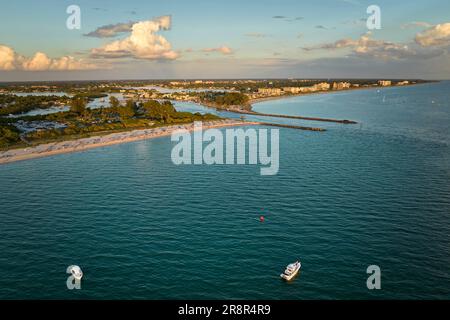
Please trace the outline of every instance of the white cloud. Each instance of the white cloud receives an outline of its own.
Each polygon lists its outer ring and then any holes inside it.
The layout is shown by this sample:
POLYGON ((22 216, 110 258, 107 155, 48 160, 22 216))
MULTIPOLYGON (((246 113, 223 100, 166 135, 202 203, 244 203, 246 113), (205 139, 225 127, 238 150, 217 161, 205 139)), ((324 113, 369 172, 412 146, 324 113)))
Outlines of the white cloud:
POLYGON ((19 55, 11 48, 0 44, 0 70, 13 70, 36 71, 46 71, 83 70, 97 69, 97 66, 80 59, 76 59, 70 56, 65 56, 55 59, 50 58, 44 53, 40 52, 36 52, 33 57, 30 58, 19 55))
POLYGON ((407 29, 419 27, 428 28, 432 26, 432 25, 426 22, 416 21, 408 23, 402 25, 401 28, 403 29, 407 29))
POLYGON ((99 48, 95 48, 91 50, 92 57, 108 58, 131 57, 138 59, 146 59, 150 60, 163 59, 172 60, 178 58, 178 53, 172 50, 168 40, 156 33, 161 30, 168 30, 171 25, 171 16, 164 16, 153 20, 151 20, 138 22, 133 24, 131 28, 131 34, 127 37, 123 39, 111 42, 99 48))
POLYGON ((316 46, 304 48, 307 51, 323 49, 327 50, 331 50, 345 48, 353 48, 355 52, 360 52, 360 53, 369 51, 369 48, 390 45, 391 43, 380 40, 375 40, 371 39, 371 33, 369 32, 364 34, 358 39, 354 40, 350 38, 341 39, 336 41, 332 43, 327 43, 316 46))
POLYGON ((30 59, 26 59, 22 64, 22 66, 24 70, 35 71, 39 71, 46 70, 50 69, 50 67, 52 63, 51 59, 44 53, 40 52, 36 52, 34 56, 30 59))
POLYGON ((416 43, 424 47, 437 46, 445 46, 450 45, 450 23, 446 23, 442 24, 438 24, 424 31, 417 34, 415 38, 416 43))
POLYGON ((120 33, 131 32, 132 30, 132 26, 136 23, 134 22, 130 22, 126 23, 120 23, 107 25, 100 27, 93 31, 86 34, 84 36, 101 38, 114 37, 120 34, 120 33))
POLYGON ((435 57, 444 53, 444 50, 426 50, 413 43, 396 43, 383 40, 376 40, 371 38, 372 36, 371 31, 359 37, 361 38, 354 40, 350 38, 339 40, 333 43, 326 43, 315 46, 303 48, 305 51, 320 50, 326 50, 349 49, 353 55, 364 57, 369 57, 384 60, 389 60, 402 59, 414 57, 427 58, 435 57))
POLYGON ((216 52, 226 55, 228 55, 233 54, 233 50, 227 46, 220 46, 222 47, 212 48, 207 48, 202 50, 202 51, 207 53, 216 52))
POLYGON ((14 51, 14 50, 9 47, 1 45, 0 46, 0 70, 13 70, 17 67, 15 65, 16 63, 16 55, 14 51))
POLYGON ((52 61, 50 65, 50 70, 78 70, 97 69, 100 67, 92 63, 88 63, 83 60, 77 59, 71 56, 64 56, 58 59, 52 59, 52 61))

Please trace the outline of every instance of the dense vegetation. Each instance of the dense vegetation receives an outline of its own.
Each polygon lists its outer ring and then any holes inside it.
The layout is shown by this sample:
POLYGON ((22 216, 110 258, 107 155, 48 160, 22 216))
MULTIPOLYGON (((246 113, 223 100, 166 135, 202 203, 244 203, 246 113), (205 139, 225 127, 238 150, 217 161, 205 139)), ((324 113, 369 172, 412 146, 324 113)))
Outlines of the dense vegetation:
POLYGON ((60 97, 55 95, 47 96, 40 95, 38 96, 28 95, 30 96, 21 96, 6 94, 4 95, 0 95, 0 116, 3 116, 11 114, 16 114, 25 113, 34 109, 44 109, 49 108, 55 105, 59 102, 62 103, 69 101, 69 97, 65 96, 60 97))
POLYGON ((13 126, 11 125, 0 125, 0 148, 4 148, 9 146, 15 144, 20 141, 19 131, 13 126))
POLYGON ((98 98, 103 98, 108 96, 107 94, 100 92, 85 92, 81 93, 76 93, 78 94, 74 95, 74 98, 85 98, 91 100, 98 98))
POLYGON ((199 95, 200 99, 203 103, 211 103, 218 106, 225 106, 223 107, 232 106, 244 106, 248 104, 249 100, 248 96, 244 94, 235 92, 204 92, 199 95))
POLYGON ((65 127, 56 129, 52 128, 35 130, 28 133, 22 133, 22 139, 30 142, 51 140, 58 139, 68 136, 79 137, 88 135, 92 133, 129 130, 161 126, 165 125, 174 124, 190 123, 194 121, 201 121, 218 119, 218 117, 210 114, 202 115, 198 113, 177 112, 172 103, 168 101, 160 102, 155 100, 151 100, 143 103, 137 103, 133 100, 129 100, 123 105, 114 97, 110 97, 109 107, 94 109, 86 108, 87 98, 79 97, 74 97, 70 103, 70 110, 65 112, 61 112, 44 115, 15 118, 0 118, 0 148, 4 148, 21 143, 21 135, 14 125, 18 121, 29 123, 46 121, 52 123, 64 124, 65 127))

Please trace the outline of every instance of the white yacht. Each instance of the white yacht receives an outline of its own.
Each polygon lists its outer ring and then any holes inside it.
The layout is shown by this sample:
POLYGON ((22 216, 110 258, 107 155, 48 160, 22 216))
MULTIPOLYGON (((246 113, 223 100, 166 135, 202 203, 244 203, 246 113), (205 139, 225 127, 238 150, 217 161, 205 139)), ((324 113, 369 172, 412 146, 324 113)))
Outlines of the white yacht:
POLYGON ((289 281, 294 278, 295 275, 297 274, 301 267, 301 265, 300 261, 296 261, 295 263, 292 263, 287 266, 284 272, 284 273, 281 274, 280 277, 288 281, 289 281))

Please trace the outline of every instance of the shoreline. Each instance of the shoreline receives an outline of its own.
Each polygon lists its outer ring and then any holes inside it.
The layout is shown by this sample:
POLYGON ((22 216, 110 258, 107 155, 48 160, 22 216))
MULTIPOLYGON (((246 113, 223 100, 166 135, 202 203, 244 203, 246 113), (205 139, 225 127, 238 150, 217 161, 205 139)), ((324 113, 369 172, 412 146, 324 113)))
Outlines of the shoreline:
POLYGON ((259 112, 253 110, 254 105, 260 103, 271 101, 278 100, 301 97, 306 96, 328 94, 335 94, 354 91, 367 90, 394 88, 403 88, 428 84, 432 82, 425 82, 423 83, 417 83, 400 86, 398 85, 393 85, 385 87, 376 86, 370 87, 364 87, 352 88, 344 90, 336 90, 320 91, 297 94, 288 95, 272 96, 260 98, 250 99, 247 104, 248 109, 246 109, 241 106, 231 106, 225 107, 221 106, 211 103, 203 102, 195 100, 187 100, 189 101, 174 99, 170 99, 171 101, 184 102, 190 102, 198 104, 207 108, 211 108, 220 111, 229 112, 239 114, 251 114, 257 116, 259 112), (234 107, 240 107, 238 108, 232 108, 234 107))
MULTIPOLYGON (((95 136, 73 140, 69 140, 58 142, 53 142, 25 148, 15 149, 0 151, 0 165, 14 162, 34 159, 67 153, 78 152, 106 146, 138 141, 167 136, 177 130, 184 129, 190 131, 194 131, 194 126, 191 122, 190 124, 175 125, 169 126, 129 131, 118 132, 100 136, 95 136)), ((207 129, 235 126, 258 125, 262 123, 258 122, 249 122, 226 119, 227 120, 220 120, 203 122, 202 129, 207 129)))
POLYGON ((352 88, 344 90, 336 90, 320 91, 305 93, 288 95, 272 96, 261 98, 251 99, 249 102, 250 106, 250 110, 253 111, 254 104, 262 103, 263 102, 277 100, 293 98, 305 96, 317 95, 326 94, 330 94, 348 92, 354 91, 367 90, 394 88, 403 88, 427 84, 431 82, 426 82, 424 83, 417 83, 400 86, 401 85, 394 85, 383 87, 378 86, 368 87, 364 87, 352 88))
MULTIPOLYGON (((76 152, 112 145, 143 140, 170 135, 174 131, 179 129, 194 130, 193 123, 161 127, 118 132, 102 135, 98 135, 85 138, 45 143, 34 146, 0 151, 0 165, 19 161, 32 159, 66 153, 76 152)), ((346 90, 312 92, 293 95, 286 95, 267 97, 249 100, 250 110, 244 112, 236 109, 220 108, 216 106, 193 101, 208 108, 213 108, 219 111, 231 112, 237 114, 244 114, 257 116, 259 112, 253 111, 254 104, 269 101, 300 97, 305 96, 346 92, 358 90, 365 90, 380 89, 380 87, 365 87, 361 88, 354 88, 346 90)), ((225 120, 207 121, 203 127, 206 129, 233 126, 256 125, 266 124, 261 122, 226 119, 225 120)), ((319 128, 304 127, 306 129, 316 131, 325 131, 319 128)), ((419 85, 424 83, 418 83, 401 86, 406 87, 419 85)), ((312 119, 305 119, 318 121, 331 119, 312 119)), ((401 87, 399 86, 381 87, 384 88, 401 87)), ((267 115, 270 116, 278 116, 276 115, 267 115)), ((337 122, 342 121, 332 120, 337 122)))

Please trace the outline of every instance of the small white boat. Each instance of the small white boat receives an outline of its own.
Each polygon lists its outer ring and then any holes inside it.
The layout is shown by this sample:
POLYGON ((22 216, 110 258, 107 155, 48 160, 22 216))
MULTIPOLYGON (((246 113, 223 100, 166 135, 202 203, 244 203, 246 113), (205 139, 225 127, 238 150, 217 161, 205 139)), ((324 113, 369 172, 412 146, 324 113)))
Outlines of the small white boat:
POLYGON ((301 265, 300 261, 296 261, 295 263, 292 263, 287 266, 284 272, 284 273, 281 274, 280 277, 288 281, 289 281, 294 278, 294 277, 299 271, 301 267, 301 265))

